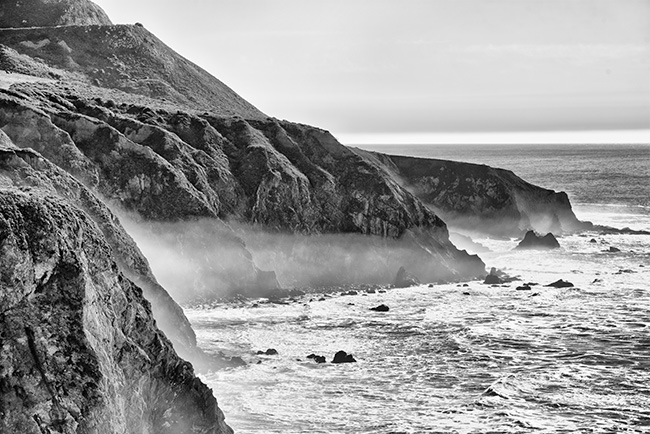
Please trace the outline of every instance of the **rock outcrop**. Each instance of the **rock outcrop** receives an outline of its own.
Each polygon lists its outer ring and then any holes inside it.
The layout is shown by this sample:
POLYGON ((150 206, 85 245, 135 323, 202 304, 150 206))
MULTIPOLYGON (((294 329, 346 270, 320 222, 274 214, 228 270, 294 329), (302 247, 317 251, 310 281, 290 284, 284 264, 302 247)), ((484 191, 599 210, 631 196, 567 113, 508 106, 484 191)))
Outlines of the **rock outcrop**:
POLYGON ((534 231, 527 231, 524 237, 521 241, 515 248, 520 250, 531 249, 541 249, 543 250, 560 248, 560 244, 552 233, 547 233, 546 235, 542 236, 537 235, 534 231))
POLYGON ((211 392, 195 375, 191 365, 177 356, 169 340, 157 329, 149 304, 136 284, 121 272, 113 256, 113 250, 97 225, 85 212, 57 194, 51 194, 49 187, 58 188, 56 176, 41 176, 35 171, 26 179, 33 184, 16 187, 14 180, 4 174, 6 170, 31 172, 26 158, 35 166, 48 164, 34 154, 26 156, 3 149, 1 156, 4 167, 0 181, 0 362, 0 431, 30 434, 51 433, 207 433, 231 433, 211 392))

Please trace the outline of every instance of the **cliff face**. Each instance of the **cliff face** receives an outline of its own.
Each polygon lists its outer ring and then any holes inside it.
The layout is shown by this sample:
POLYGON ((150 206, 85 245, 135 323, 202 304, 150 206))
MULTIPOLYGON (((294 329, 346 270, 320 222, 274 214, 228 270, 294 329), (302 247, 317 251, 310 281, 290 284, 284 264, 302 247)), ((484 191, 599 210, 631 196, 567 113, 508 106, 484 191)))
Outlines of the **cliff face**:
MULTIPOLYGON (((383 283, 390 283, 400 265, 412 266, 424 279, 437 280, 477 277, 485 273, 480 260, 457 250, 448 240, 445 224, 414 196, 403 188, 383 169, 340 144, 328 132, 311 127, 268 119, 262 120, 218 117, 214 115, 118 103, 121 93, 113 92, 110 99, 87 97, 82 86, 64 92, 50 84, 15 86, 0 96, 0 126, 19 147, 32 147, 76 177, 119 209, 133 213, 144 222, 150 236, 165 238, 168 250, 183 251, 183 259, 194 263, 190 281, 158 274, 179 300, 211 295, 217 286, 221 295, 236 291, 255 295, 278 286, 273 276, 259 270, 254 262, 257 251, 248 251, 242 240, 250 236, 250 229, 310 236, 338 233, 360 234, 370 236, 357 242, 378 253, 374 257, 385 257, 385 239, 403 239, 400 247, 391 248, 391 263, 384 263, 381 275, 370 271, 360 275, 334 273, 330 283, 359 282, 378 275, 383 283), (235 234, 223 220, 241 227, 249 225, 235 234), (196 222, 190 225, 169 226, 178 221, 196 222), (213 266, 205 267, 206 258, 213 266)), ((346 244, 335 238, 320 238, 316 243, 336 248, 346 244)), ((288 260, 312 241, 298 239, 288 260)), ((290 283, 301 286, 312 282, 292 276, 290 283)), ((349 263, 356 264, 366 255, 360 252, 349 263)), ((322 284, 328 283, 324 270, 318 279, 322 284)))
POLYGON ((122 272, 113 254, 114 250, 97 224, 66 195, 78 193, 69 190, 70 177, 52 167, 36 153, 17 150, 3 140, 0 152, 0 340, 0 431, 28 433, 146 433, 231 433, 210 390, 195 377, 191 365, 177 356, 170 342, 156 327, 149 304, 138 286, 122 272))
POLYGON ((476 164, 430 159, 385 155, 356 149, 355 151, 383 167, 394 176, 397 181, 443 218, 449 226, 474 232, 480 232, 505 236, 519 236, 530 229, 543 233, 552 232, 556 234, 584 229, 590 227, 589 223, 579 221, 573 212, 566 193, 549 190, 530 184, 509 171, 476 164))

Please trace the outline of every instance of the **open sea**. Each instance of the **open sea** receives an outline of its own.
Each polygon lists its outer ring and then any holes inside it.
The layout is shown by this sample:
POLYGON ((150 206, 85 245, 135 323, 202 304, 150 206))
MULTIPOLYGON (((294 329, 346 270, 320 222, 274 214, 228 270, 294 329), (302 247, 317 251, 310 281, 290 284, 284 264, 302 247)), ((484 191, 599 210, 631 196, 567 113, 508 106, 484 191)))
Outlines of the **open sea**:
MULTIPOLYGON (((286 305, 249 301, 185 310, 204 349, 243 357, 249 365, 203 375, 202 379, 213 389, 229 425, 240 433, 650 433, 650 235, 609 235, 593 232, 560 237, 561 249, 552 251, 513 251, 519 240, 474 239, 491 250, 480 255, 488 267, 497 267, 522 280, 499 288, 476 282, 396 289, 381 293, 325 297, 308 295, 286 305), (305 357, 313 352, 331 358, 338 349, 353 354, 358 363, 320 365, 305 357), (562 278, 575 284, 574 288, 556 289, 542 286, 562 278), (515 290, 523 282, 540 283, 528 291, 515 290), (381 303, 390 306, 389 313, 368 311, 381 303), (255 355, 268 347, 278 350, 278 355, 255 355), (621 249, 611 254, 609 247, 621 249)), ((531 183, 568 193, 578 218, 602 225, 650 231, 650 145, 433 145, 364 147, 381 152, 480 163, 511 170, 531 183)))

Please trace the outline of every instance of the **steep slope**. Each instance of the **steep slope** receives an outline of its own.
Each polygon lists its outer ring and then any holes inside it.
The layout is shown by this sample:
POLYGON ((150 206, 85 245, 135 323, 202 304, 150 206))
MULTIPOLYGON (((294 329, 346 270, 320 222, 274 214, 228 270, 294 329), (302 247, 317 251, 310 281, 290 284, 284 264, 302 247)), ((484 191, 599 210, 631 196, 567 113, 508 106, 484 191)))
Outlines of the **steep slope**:
POLYGON ((4 1, 0 3, 0 28, 35 27, 75 25, 112 25, 111 21, 101 8, 89 0, 16 0, 14 1, 4 1))
POLYGON ((0 431, 27 433, 137 433, 150 432, 176 434, 185 433, 230 433, 211 391, 195 377, 191 365, 177 356, 170 342, 156 327, 149 303, 144 299, 141 289, 121 271, 111 246, 95 221, 73 203, 85 194, 79 184, 76 191, 68 189, 74 183, 66 173, 53 167, 35 152, 15 149, 0 133, 0 376, 0 431))
POLYGON ((76 75, 77 79, 105 88, 119 89, 129 93, 167 101, 190 109, 207 111, 222 116, 239 115, 248 118, 261 119, 267 117, 223 83, 198 66, 179 55, 140 25, 94 25, 88 26, 43 27, 35 29, 0 28, 0 43, 11 48, 24 55, 41 59, 48 65, 76 75))

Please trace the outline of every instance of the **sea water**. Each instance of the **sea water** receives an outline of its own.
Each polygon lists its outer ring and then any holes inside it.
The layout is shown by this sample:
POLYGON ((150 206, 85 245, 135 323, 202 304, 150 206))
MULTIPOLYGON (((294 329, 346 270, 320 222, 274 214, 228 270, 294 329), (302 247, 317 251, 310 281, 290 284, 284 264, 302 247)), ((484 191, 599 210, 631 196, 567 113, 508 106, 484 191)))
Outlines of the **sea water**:
MULTIPOLYGON (((185 310, 204 349, 244 357, 248 366, 205 374, 202 378, 212 388, 228 422, 239 433, 494 433, 650 432, 650 235, 621 235, 592 232, 560 237, 561 249, 550 251, 514 251, 517 240, 476 239, 491 251, 480 254, 485 263, 522 279, 507 286, 495 287, 476 282, 394 289, 381 293, 328 297, 310 294, 288 304, 261 303, 254 300, 207 309, 185 310), (314 353, 331 358, 338 349, 354 354, 357 364, 317 364, 305 356, 314 353), (569 280, 575 287, 560 289, 542 286, 559 279, 569 280), (254 354, 269 347, 279 351, 274 357, 254 354), (382 303, 390 306, 390 312, 374 312, 369 309, 382 303), (531 283, 531 290, 516 290, 523 283, 531 283)), ((505 168, 540 186, 568 192, 578 218, 603 225, 650 231, 650 145, 511 146, 446 146, 376 147, 378 151, 480 163, 505 168)))

